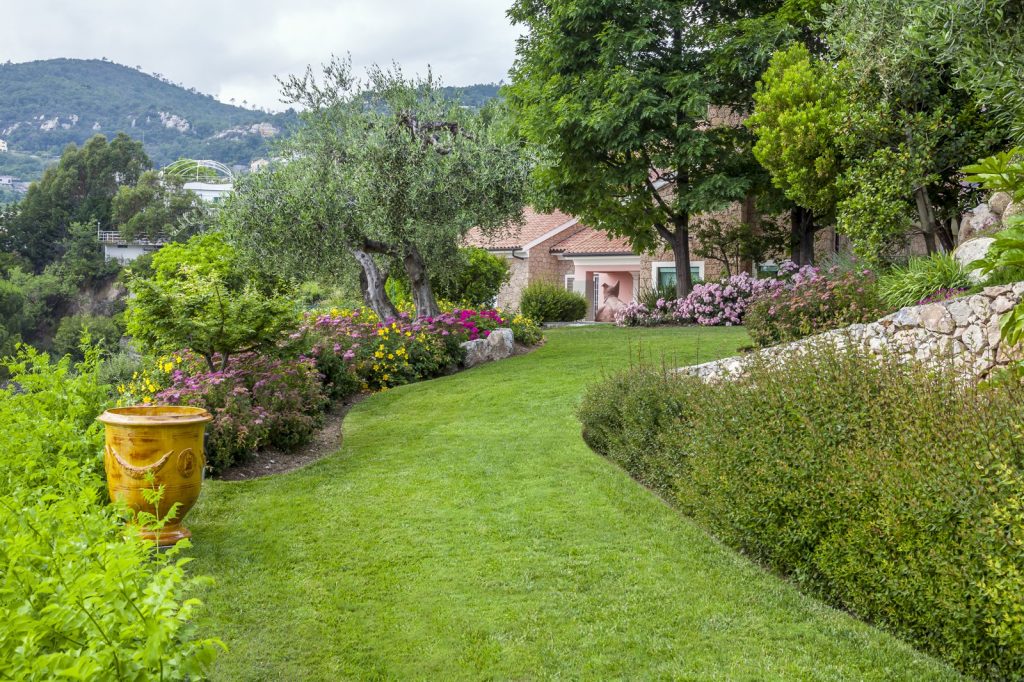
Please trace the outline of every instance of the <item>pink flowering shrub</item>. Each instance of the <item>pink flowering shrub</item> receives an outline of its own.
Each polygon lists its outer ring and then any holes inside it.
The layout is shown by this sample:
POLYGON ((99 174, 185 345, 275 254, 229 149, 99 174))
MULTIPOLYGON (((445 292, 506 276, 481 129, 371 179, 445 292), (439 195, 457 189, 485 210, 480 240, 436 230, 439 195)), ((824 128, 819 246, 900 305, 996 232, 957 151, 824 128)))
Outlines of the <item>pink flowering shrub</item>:
POLYGON ((292 450, 308 441, 320 422, 320 415, 328 402, 313 360, 305 358, 283 360, 255 354, 245 354, 230 358, 226 369, 210 373, 202 360, 192 353, 181 353, 185 361, 171 373, 169 386, 154 396, 157 403, 193 405, 207 409, 215 419, 207 428, 207 453, 210 467, 215 471, 221 470, 244 458, 261 447, 270 445, 292 450))
POLYGON ((842 272, 832 270, 825 273, 806 267, 793 275, 787 285, 764 292, 749 306, 746 318, 746 327, 756 345, 763 347, 795 340, 813 334, 854 324, 872 321, 888 312, 888 308, 878 294, 875 274, 869 270, 842 272))
POLYGON ((753 298, 764 293, 782 288, 784 284, 778 279, 756 279, 748 274, 744 273, 729 278, 723 282, 696 285, 688 297, 677 302, 674 317, 680 321, 692 321, 703 326, 729 326, 740 325, 753 298))
POLYGON ((733 276, 722 282, 701 284, 695 286, 687 298, 674 300, 658 299, 653 309, 638 303, 630 303, 616 314, 616 323, 620 326, 653 326, 659 324, 696 324, 704 326, 729 326, 742 324, 748 306, 755 296, 785 286, 782 281, 775 279, 755 279, 747 273, 733 276))

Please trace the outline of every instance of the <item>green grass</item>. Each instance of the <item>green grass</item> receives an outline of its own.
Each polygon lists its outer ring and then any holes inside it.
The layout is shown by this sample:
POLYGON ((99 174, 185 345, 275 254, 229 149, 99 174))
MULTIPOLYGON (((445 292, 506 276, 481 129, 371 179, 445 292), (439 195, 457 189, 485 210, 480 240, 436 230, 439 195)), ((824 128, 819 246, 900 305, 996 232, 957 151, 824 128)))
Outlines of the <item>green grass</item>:
POLYGON ((640 354, 676 366, 728 355, 749 341, 742 329, 681 329, 631 330, 590 327, 549 331, 547 345, 536 352, 441 379, 378 394, 357 406, 346 418, 344 444, 338 453, 292 474, 243 483, 211 482, 189 520, 196 544, 197 570, 216 576, 217 584, 204 595, 203 632, 221 636, 231 649, 219 659, 213 677, 225 680, 450 679, 908 680, 957 679, 952 671, 894 638, 813 600, 724 547, 583 444, 573 410, 585 386, 640 354))

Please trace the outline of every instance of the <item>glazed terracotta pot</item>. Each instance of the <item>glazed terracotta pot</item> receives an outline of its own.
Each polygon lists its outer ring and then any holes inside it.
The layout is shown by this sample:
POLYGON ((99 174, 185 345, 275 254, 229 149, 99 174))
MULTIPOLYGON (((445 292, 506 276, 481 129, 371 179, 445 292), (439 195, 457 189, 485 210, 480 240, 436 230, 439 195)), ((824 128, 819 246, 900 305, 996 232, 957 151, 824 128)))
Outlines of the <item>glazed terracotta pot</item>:
POLYGON ((160 546, 169 546, 191 536, 191 532, 180 524, 199 497, 205 462, 203 444, 205 426, 213 417, 205 410, 197 407, 156 405, 115 408, 107 410, 97 419, 105 425, 105 451, 104 462, 109 493, 112 500, 123 500, 132 510, 148 512, 164 519, 173 504, 180 503, 174 518, 167 518, 165 526, 154 532, 142 531, 143 537, 153 540, 160 546), (143 490, 163 485, 164 494, 155 508, 144 499, 143 490))

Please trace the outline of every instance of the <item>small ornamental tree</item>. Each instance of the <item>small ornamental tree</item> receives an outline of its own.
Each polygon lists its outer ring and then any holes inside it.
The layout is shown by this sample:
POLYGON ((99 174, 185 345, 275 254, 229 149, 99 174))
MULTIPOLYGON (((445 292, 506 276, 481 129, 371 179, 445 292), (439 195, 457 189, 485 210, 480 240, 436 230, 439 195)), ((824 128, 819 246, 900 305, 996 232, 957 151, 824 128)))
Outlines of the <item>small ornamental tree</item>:
POLYGON ((151 277, 132 276, 128 279, 132 296, 127 313, 127 331, 134 337, 155 351, 169 351, 186 348, 203 357, 211 371, 225 368, 231 355, 270 349, 285 339, 298 323, 296 306, 285 294, 282 284, 243 266, 236 250, 217 233, 208 233, 194 237, 184 244, 169 244, 153 256, 151 277))
POLYGON ((820 61, 816 61, 805 46, 798 44, 775 54, 754 95, 756 110, 745 123, 758 137, 753 149, 757 160, 770 172, 773 182, 789 199, 823 217, 832 216, 838 198, 837 179, 842 169, 841 158, 842 154, 836 132, 842 127, 845 111, 843 92, 837 85, 833 68, 820 61))

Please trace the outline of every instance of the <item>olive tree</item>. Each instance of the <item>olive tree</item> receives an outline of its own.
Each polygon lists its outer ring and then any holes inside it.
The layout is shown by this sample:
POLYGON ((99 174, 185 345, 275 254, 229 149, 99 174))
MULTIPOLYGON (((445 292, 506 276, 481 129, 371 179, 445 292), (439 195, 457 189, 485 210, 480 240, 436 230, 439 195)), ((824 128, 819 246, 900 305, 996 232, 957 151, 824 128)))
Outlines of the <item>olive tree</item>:
POLYGON ((384 319, 396 315, 384 287, 389 270, 400 269, 409 283, 418 316, 436 316, 439 310, 430 280, 431 271, 458 263, 457 251, 467 232, 475 225, 489 233, 521 220, 528 167, 517 144, 498 139, 487 117, 445 98, 434 76, 406 78, 399 68, 370 67, 365 83, 353 75, 349 61, 334 58, 317 77, 311 69, 281 81, 284 100, 302 107, 302 125, 280 150, 281 163, 241 184, 224 212, 225 225, 240 245, 293 273, 314 273, 339 277, 354 265, 358 267, 365 302, 384 319))

